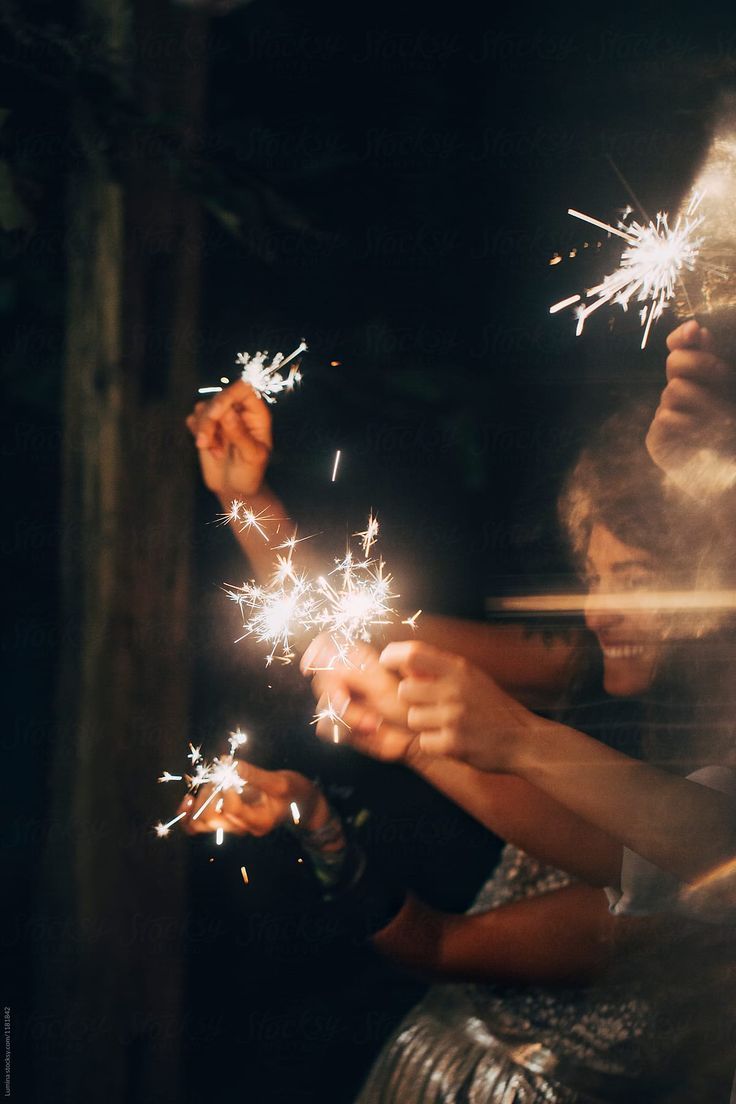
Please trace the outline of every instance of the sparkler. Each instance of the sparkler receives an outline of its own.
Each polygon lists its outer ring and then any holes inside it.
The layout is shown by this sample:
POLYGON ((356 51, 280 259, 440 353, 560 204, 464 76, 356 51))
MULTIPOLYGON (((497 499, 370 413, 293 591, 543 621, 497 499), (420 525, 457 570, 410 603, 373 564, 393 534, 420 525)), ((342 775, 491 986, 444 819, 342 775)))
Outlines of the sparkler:
MULTIPOLYGON (((341 559, 336 559, 332 570, 313 578, 294 568, 293 555, 297 541, 296 535, 279 546, 286 554, 278 555, 271 581, 265 586, 253 582, 225 589, 228 597, 237 603, 243 617, 244 637, 254 635, 259 642, 271 645, 265 664, 269 667, 275 659, 287 664, 293 659, 295 638, 304 634, 325 631, 330 634, 336 651, 335 661, 347 662, 348 649, 359 640, 369 642, 373 628, 393 622, 396 613, 391 603, 398 595, 392 592, 392 578, 382 559, 371 558, 370 552, 377 539, 379 527, 378 519, 371 513, 366 529, 353 535, 360 538, 363 558, 357 558, 349 548, 341 559)), ((405 623, 414 628, 419 611, 405 623)))
POLYGON ((265 664, 269 667, 275 658, 284 663, 289 663, 294 655, 293 640, 300 627, 311 625, 315 609, 315 599, 312 585, 306 575, 297 573, 293 566, 291 553, 279 557, 273 579, 267 587, 252 583, 245 583, 239 588, 227 588, 226 592, 229 598, 237 603, 243 616, 244 634, 239 640, 253 634, 259 642, 272 645, 265 664))
POLYGON ((625 312, 632 301, 643 304, 639 317, 644 331, 641 344, 642 350, 646 345, 652 324, 658 319, 676 294, 684 273, 694 269, 704 239, 698 232, 704 219, 697 212, 703 193, 694 190, 683 213, 677 217, 674 225, 670 227, 668 213, 660 211, 654 219, 643 224, 631 219, 632 209, 628 206, 615 226, 573 209, 567 213, 624 240, 626 244, 621 255, 619 267, 586 293, 587 303, 583 303, 580 295, 570 296, 549 308, 551 314, 578 303, 576 310, 577 323, 576 336, 580 335, 589 316, 605 304, 619 305, 625 312))
POLYGON ((292 391, 301 378, 299 363, 293 364, 288 374, 284 375, 283 369, 303 352, 307 350, 307 344, 303 339, 296 349, 287 356, 277 352, 270 364, 266 363, 268 352, 257 352, 253 357, 246 352, 237 354, 236 363, 241 370, 241 378, 253 387, 254 391, 268 403, 272 404, 276 401, 275 396, 284 391, 292 391))
MULTIPOLYGON (((216 757, 209 763, 202 757, 200 745, 196 747, 190 743, 187 757, 194 768, 192 774, 176 775, 165 769, 157 781, 161 783, 181 781, 186 783, 187 791, 191 794, 197 791, 201 785, 212 784, 213 790, 207 799, 192 817, 195 821, 216 797, 232 789, 240 796, 248 784, 239 774, 234 756, 236 749, 242 746, 248 739, 248 735, 239 728, 230 734, 228 742, 231 754, 221 757, 216 757)), ((188 813, 182 812, 166 823, 158 822, 154 827, 157 837, 163 838, 168 835, 172 826, 185 817, 188 813)), ((216 829, 216 843, 221 845, 223 838, 222 829, 216 829)), ((222 797, 215 806, 218 812, 222 809, 222 797)))
MULTIPOLYGON (((265 364, 269 355, 267 351, 259 351, 252 357, 246 352, 236 354, 236 365, 240 369, 242 380, 251 385, 256 393, 268 403, 273 404, 276 400, 275 396, 284 391, 292 391, 302 379, 299 362, 293 364, 288 374, 284 375, 282 370, 309 347, 303 339, 296 349, 286 357, 281 353, 275 354, 270 364, 265 364)), ((214 385, 198 387, 197 393, 201 396, 213 395, 223 391, 223 386, 214 385)), ((220 377, 220 383, 225 386, 230 382, 229 377, 220 377)))

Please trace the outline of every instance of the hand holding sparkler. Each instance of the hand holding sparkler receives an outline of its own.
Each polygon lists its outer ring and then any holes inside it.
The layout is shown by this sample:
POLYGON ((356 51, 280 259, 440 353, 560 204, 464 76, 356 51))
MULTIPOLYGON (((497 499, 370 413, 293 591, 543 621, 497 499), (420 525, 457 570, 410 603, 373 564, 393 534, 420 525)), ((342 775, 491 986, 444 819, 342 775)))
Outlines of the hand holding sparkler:
POLYGON ((195 796, 185 797, 177 811, 182 815, 181 828, 190 835, 221 831, 239 835, 264 836, 285 822, 296 823, 310 831, 321 828, 330 817, 329 807, 321 791, 305 777, 293 771, 268 771, 240 759, 235 766, 245 786, 239 795, 233 787, 222 793, 216 801, 212 801, 213 785, 209 783, 199 788, 195 796))
POLYGON ((306 676, 312 675, 312 689, 317 702, 315 717, 316 733, 325 741, 345 743, 361 753, 383 761, 408 762, 418 749, 417 736, 406 727, 406 708, 398 697, 399 679, 380 664, 378 652, 367 644, 354 645, 343 658, 338 653, 328 633, 323 633, 312 642, 302 658, 301 669, 306 676))
POLYGON ((721 494, 736 487, 736 371, 719 356, 710 332, 691 319, 668 336, 667 383, 647 436, 647 447, 652 458, 683 491, 696 497, 721 494))
POLYGON ((239 380, 208 401, 197 402, 186 423, 195 440, 205 485, 223 500, 255 495, 260 491, 272 448, 271 416, 267 405, 248 383, 239 380))
POLYGON ((516 755, 529 732, 547 724, 500 688, 492 678, 460 657, 420 642, 409 641, 389 644, 380 655, 381 664, 401 677, 398 692, 399 701, 407 708, 407 727, 417 736, 419 751, 428 756, 445 756, 459 759, 481 770, 495 772, 514 771, 516 763, 516 755))

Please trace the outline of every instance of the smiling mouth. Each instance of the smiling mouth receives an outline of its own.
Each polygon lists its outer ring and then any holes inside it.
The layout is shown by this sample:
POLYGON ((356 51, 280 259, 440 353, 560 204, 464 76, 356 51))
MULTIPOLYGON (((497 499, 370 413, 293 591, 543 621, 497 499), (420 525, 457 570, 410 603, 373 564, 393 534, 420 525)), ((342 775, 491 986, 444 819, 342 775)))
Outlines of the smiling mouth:
POLYGON ((621 645, 601 645, 604 657, 607 659, 627 659, 641 657, 644 653, 645 649, 643 645, 623 644, 621 645))

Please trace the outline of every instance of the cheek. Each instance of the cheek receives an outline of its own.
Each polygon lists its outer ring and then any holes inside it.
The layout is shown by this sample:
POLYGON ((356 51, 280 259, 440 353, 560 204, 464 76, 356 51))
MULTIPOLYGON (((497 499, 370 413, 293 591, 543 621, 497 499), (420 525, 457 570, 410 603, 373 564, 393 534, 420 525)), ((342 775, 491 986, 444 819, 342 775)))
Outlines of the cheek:
POLYGON ((671 626, 668 620, 661 615, 651 613, 629 618, 627 622, 628 633, 631 639, 646 644, 657 646, 671 635, 671 626))

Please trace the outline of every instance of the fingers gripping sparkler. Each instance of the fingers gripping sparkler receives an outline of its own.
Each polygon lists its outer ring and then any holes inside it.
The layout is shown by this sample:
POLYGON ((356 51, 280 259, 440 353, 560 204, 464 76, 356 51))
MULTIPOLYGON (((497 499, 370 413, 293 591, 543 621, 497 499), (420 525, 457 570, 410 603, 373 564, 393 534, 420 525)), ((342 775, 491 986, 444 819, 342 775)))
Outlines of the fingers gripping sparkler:
MULTIPOLYGON (((250 385, 257 394, 269 404, 275 404, 277 395, 285 391, 290 393, 302 379, 299 361, 295 359, 309 348, 304 339, 288 357, 279 352, 273 357, 270 364, 265 363, 269 355, 267 351, 259 351, 252 356, 246 352, 236 354, 236 364, 240 371, 242 380, 250 385), (287 374, 282 371, 291 361, 295 361, 287 374)), ((230 381, 228 377, 221 377, 220 385, 198 387, 199 396, 219 394, 230 381)))
POLYGON ((259 351, 253 357, 246 352, 237 354, 236 363, 241 369, 241 378, 252 387, 257 394, 270 404, 275 403, 277 395, 284 391, 291 391, 302 380, 298 360, 291 368, 287 375, 282 370, 303 352, 307 350, 307 344, 302 340, 297 348, 286 357, 280 353, 275 355, 270 364, 265 363, 269 353, 259 351))

